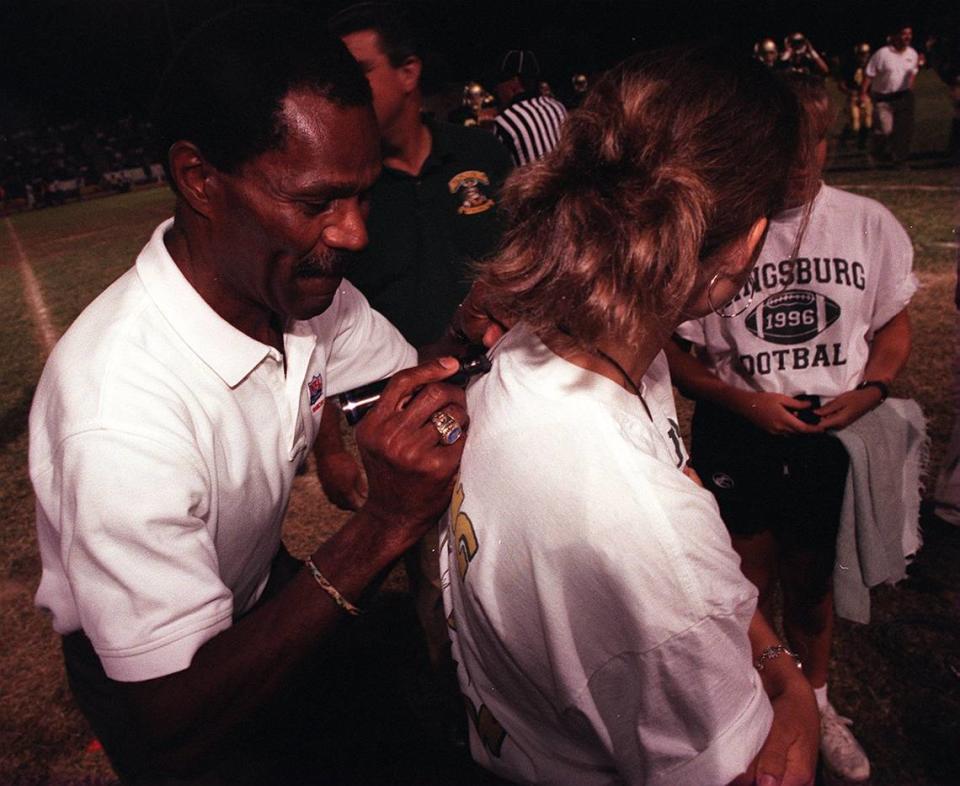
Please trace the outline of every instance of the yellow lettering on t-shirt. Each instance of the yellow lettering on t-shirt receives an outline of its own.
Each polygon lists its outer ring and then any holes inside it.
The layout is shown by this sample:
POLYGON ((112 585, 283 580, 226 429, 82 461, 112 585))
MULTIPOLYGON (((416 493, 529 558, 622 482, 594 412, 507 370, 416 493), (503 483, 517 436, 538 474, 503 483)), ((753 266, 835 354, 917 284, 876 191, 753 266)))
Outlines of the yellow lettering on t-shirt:
POLYGON ((463 696, 468 714, 476 729, 478 736, 483 744, 492 755, 499 757, 501 753, 503 743, 507 735, 505 730, 485 704, 481 704, 479 712, 469 697, 463 696))
POLYGON ((460 509, 464 500, 464 493, 462 484, 458 484, 455 490, 451 507, 450 519, 452 523, 452 535, 457 551, 458 572, 461 580, 465 577, 470 562, 478 551, 478 542, 473 525, 468 515, 460 509))

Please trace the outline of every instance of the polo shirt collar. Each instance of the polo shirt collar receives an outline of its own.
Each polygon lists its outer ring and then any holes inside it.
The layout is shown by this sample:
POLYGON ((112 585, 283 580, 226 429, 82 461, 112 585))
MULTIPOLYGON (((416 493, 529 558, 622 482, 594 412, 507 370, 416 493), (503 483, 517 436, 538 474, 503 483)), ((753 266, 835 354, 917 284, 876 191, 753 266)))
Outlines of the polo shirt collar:
POLYGON ((425 123, 429 130, 431 135, 432 141, 430 157, 435 157, 443 161, 455 155, 456 151, 453 147, 446 125, 433 119, 426 119, 425 123))
POLYGON ((443 124, 431 119, 424 118, 424 122, 431 134, 431 149, 422 166, 419 175, 414 175, 400 171, 384 165, 383 171, 389 173, 393 176, 404 179, 418 179, 430 170, 441 165, 457 154, 443 124))
POLYGON ((148 295, 172 328, 211 369, 230 387, 235 387, 270 354, 280 355, 276 350, 248 336, 230 324, 212 309, 187 280, 170 255, 164 242, 164 235, 173 225, 172 217, 160 224, 136 260, 137 273, 148 295))

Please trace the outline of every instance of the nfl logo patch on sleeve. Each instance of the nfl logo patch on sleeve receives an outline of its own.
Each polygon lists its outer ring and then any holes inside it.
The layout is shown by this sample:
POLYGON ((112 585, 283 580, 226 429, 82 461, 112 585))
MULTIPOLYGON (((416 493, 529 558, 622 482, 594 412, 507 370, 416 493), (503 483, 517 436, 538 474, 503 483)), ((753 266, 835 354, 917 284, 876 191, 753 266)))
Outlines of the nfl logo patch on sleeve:
POLYGON ((307 385, 309 394, 309 401, 312 412, 316 412, 322 405, 323 401, 323 383, 321 374, 315 374, 309 381, 307 385))

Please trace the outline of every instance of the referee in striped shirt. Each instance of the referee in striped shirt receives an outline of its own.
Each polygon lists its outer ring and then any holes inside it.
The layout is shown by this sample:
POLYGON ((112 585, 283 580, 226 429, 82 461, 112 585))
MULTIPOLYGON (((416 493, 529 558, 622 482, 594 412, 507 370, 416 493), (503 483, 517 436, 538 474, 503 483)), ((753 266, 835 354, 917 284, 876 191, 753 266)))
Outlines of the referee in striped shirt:
POLYGON ((516 166, 520 166, 542 157, 557 144, 561 127, 567 116, 566 108, 554 97, 539 95, 538 85, 540 73, 539 63, 531 50, 510 50, 501 58, 495 92, 503 110, 494 120, 494 133, 509 150, 516 166))

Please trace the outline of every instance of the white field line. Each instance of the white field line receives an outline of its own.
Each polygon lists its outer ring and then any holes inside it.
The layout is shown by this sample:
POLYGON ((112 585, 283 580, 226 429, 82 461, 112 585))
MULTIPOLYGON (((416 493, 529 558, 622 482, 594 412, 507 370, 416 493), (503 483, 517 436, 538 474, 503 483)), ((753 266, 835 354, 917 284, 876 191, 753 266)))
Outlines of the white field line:
POLYGON ((12 239, 17 255, 17 264, 23 281, 25 296, 33 318, 45 356, 51 352, 58 338, 57 333, 53 326, 41 289, 16 231, 9 217, 4 217, 4 223, 12 239))

